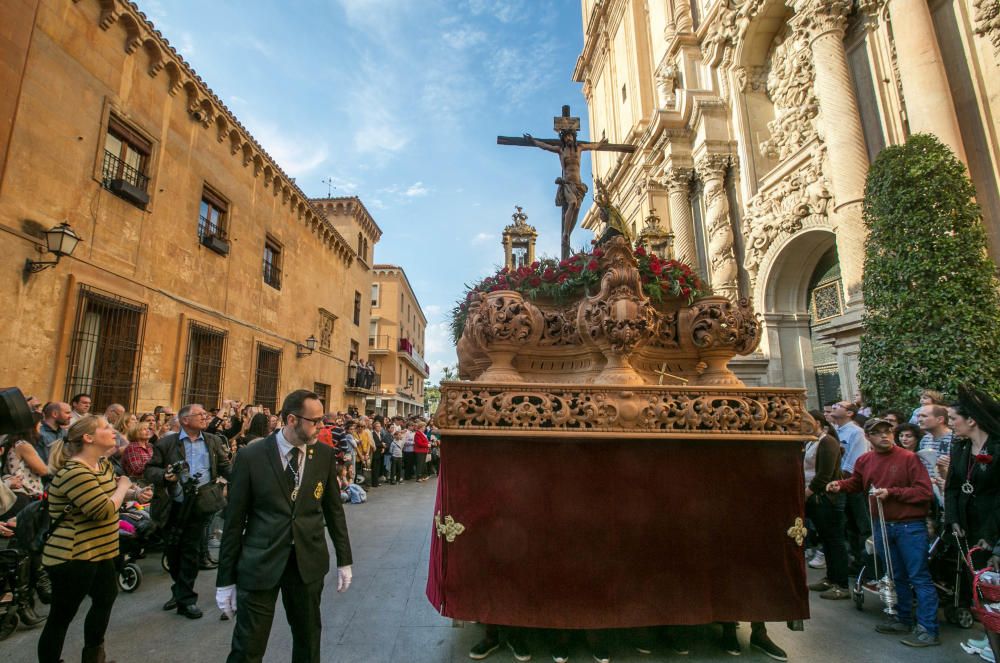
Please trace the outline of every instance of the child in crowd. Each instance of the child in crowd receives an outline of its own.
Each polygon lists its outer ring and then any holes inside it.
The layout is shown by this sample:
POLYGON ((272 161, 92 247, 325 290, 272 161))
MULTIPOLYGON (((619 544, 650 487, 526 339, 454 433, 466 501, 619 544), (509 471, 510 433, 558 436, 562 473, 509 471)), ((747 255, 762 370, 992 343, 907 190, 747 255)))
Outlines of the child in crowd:
POLYGON ((404 432, 398 429, 393 432, 393 440, 390 446, 391 461, 390 472, 390 484, 394 485, 402 481, 404 432))

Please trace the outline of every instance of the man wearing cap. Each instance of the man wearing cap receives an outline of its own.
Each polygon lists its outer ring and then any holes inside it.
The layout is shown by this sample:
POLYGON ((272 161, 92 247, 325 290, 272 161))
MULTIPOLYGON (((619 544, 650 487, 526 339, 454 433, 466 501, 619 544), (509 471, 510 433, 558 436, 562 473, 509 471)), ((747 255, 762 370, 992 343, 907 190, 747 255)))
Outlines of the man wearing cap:
MULTIPOLYGON (((937 613, 938 597, 930 575, 927 561, 928 541, 926 522, 929 504, 933 496, 928 474, 917 455, 894 444, 891 436, 892 424, 884 419, 872 418, 867 421, 864 428, 865 436, 874 449, 863 454, 856 461, 852 475, 846 479, 827 484, 827 492, 861 493, 882 500, 888 546, 898 600, 897 605, 898 617, 889 617, 887 621, 875 627, 879 633, 907 635, 900 642, 911 647, 939 646, 937 613), (914 592, 917 600, 916 626, 913 626, 912 601, 914 592)), ((876 552, 884 550, 881 528, 877 522, 874 527, 876 552)), ((872 513, 878 513, 872 501, 872 513)))

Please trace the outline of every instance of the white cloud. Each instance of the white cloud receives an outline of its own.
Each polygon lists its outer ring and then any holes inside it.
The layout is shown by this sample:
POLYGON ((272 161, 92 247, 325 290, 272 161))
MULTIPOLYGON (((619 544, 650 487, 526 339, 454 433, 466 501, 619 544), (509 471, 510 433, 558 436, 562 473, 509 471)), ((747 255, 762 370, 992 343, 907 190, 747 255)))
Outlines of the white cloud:
POLYGON ((523 19, 525 15, 524 0, 468 0, 468 5, 470 12, 476 15, 486 14, 504 23, 509 23, 523 19))
POLYGON ((366 57, 351 82, 349 94, 345 98, 344 112, 360 123, 354 128, 353 139, 354 149, 361 154, 383 159, 404 149, 410 141, 410 134, 403 116, 396 110, 407 106, 405 98, 406 92, 397 79, 397 69, 388 61, 377 63, 366 57))
POLYGON ((190 63, 191 59, 195 55, 196 51, 193 35, 189 32, 180 32, 177 43, 173 44, 177 51, 190 63))
POLYGON ((556 49, 554 42, 544 39, 542 35, 538 35, 530 48, 524 49, 509 47, 498 48, 493 54, 488 64, 488 69, 494 86, 504 97, 513 102, 520 102, 549 83, 553 75, 553 68, 539 64, 551 62, 556 49))
POLYGON ((436 304, 432 304, 424 307, 423 311, 425 315, 429 320, 435 318, 440 315, 442 311, 442 307, 436 304))
POLYGON ((331 175, 327 178, 332 182, 334 196, 353 195, 359 190, 359 184, 354 178, 344 177, 337 175, 331 175))
POLYGON ((449 46, 457 50, 464 50, 476 46, 485 42, 487 37, 485 32, 467 27, 460 27, 460 28, 443 33, 441 37, 442 41, 449 46))
POLYGON ((472 238, 471 243, 474 244, 482 244, 495 239, 496 237, 494 233, 480 232, 472 238))
POLYGON ((277 163, 289 176, 300 177, 312 171, 326 161, 329 154, 326 144, 310 134, 292 134, 272 122, 257 118, 251 114, 245 116, 245 124, 250 132, 277 163))
POLYGON ((418 197, 427 195, 429 191, 423 184, 424 183, 418 181, 410 186, 404 193, 405 196, 410 197, 418 197))

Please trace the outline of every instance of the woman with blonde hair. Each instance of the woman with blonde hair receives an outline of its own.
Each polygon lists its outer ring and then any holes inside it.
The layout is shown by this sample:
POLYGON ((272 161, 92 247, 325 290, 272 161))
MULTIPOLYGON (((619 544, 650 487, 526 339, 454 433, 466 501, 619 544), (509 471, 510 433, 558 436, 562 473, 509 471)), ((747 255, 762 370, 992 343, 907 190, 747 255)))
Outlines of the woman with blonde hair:
POLYGON ((103 416, 85 415, 71 426, 65 440, 59 441, 52 448, 49 464, 53 477, 48 493, 48 505, 52 526, 43 550, 43 563, 52 581, 52 601, 47 621, 38 643, 38 658, 41 663, 59 662, 68 628, 84 599, 89 596, 92 601, 85 620, 82 663, 105 663, 104 638, 117 592, 118 512, 123 502, 131 497, 148 498, 148 490, 137 496, 128 477, 116 477, 107 456, 116 449, 115 431, 103 416))
POLYGON ((130 427, 126 432, 126 437, 129 443, 122 454, 122 467, 125 474, 134 480, 141 478, 146 466, 153 454, 153 447, 152 440, 153 434, 152 423, 142 422, 130 427))

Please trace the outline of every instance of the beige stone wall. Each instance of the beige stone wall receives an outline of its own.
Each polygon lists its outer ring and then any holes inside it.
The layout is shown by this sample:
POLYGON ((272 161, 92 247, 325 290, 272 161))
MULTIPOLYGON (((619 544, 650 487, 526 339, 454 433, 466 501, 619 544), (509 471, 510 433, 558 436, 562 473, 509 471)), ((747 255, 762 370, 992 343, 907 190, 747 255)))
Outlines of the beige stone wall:
MULTIPOLYGON (((1000 22, 991 17, 991 0, 698 0, 610 0, 600 3, 582 0, 584 46, 574 72, 588 101, 591 136, 638 145, 633 155, 599 154, 592 160, 594 177, 603 179, 626 220, 639 228, 654 206, 665 228, 675 234, 675 255, 700 269, 716 291, 751 298, 767 327, 759 356, 743 360, 742 375, 747 382, 815 386, 810 347, 808 280, 819 260, 833 248, 839 257, 844 313, 813 330, 836 348, 842 391, 850 397, 856 388, 857 343, 861 333, 864 229, 860 211, 869 159, 882 146, 900 143, 915 131, 932 131, 966 163, 976 184, 994 258, 1000 260, 1000 22)), ((598 216, 590 209, 582 225, 600 233, 598 216)))
MULTIPOLYGON (((282 349, 279 398, 292 389, 330 384, 332 408, 361 403, 344 395, 350 339, 366 349, 368 306, 363 304, 360 325, 353 325, 353 291, 370 292, 371 270, 337 232, 190 71, 124 2, 41 0, 22 76, 9 88, 11 65, 24 55, 24 41, 0 41, 4 89, 20 89, 16 107, 0 106, 4 121, 12 124, 0 177, 0 229, 4 250, 0 258, 0 307, 7 313, 0 350, 0 384, 16 384, 42 399, 63 398, 81 284, 95 287, 147 305, 137 400, 138 411, 166 402, 179 405, 190 321, 201 322, 227 331, 223 395, 248 399, 253 395, 257 342, 282 349), (153 142, 149 204, 144 211, 101 187, 100 171, 108 114, 113 110, 153 142), (54 268, 23 279, 21 272, 26 257, 38 259, 39 232, 65 220, 85 239, 74 254, 54 268), (229 256, 222 257, 199 244, 197 228, 202 189, 207 184, 228 200, 229 256), (320 308, 337 315, 329 351, 299 359, 295 346, 311 335, 320 338, 320 308), (263 283, 262 266, 265 236, 281 244, 284 265, 280 290, 263 283), (112 6, 114 14, 102 13, 102 5, 112 6)), ((13 25, 25 26, 32 2, 3 9, 13 25)))
POLYGON ((370 352, 381 375, 383 393, 387 399, 397 398, 413 407, 423 403, 424 381, 428 376, 424 363, 426 319, 402 269, 396 266, 376 265, 374 269, 374 282, 378 285, 379 293, 377 304, 372 306, 371 315, 377 326, 376 346, 370 352), (412 357, 398 350, 399 338, 409 338, 420 357, 412 357), (413 376, 412 398, 399 391, 406 392, 407 376, 413 376))

